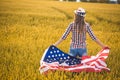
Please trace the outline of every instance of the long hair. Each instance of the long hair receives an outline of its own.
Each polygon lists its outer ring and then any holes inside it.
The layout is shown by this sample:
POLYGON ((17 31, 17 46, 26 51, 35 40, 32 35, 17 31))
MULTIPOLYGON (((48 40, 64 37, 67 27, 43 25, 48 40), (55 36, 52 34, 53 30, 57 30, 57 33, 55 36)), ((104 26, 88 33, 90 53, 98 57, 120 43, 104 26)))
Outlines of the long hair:
POLYGON ((83 16, 78 16, 80 15, 75 14, 74 19, 74 28, 78 28, 78 32, 81 33, 83 32, 85 25, 85 21, 83 16))

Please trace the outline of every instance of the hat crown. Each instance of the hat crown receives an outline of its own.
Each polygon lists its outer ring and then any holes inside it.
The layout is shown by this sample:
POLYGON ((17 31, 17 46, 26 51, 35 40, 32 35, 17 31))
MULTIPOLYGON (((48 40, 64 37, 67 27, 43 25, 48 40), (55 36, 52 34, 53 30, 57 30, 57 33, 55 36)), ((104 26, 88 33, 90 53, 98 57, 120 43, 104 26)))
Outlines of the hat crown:
POLYGON ((80 16, 86 17, 85 16, 86 13, 84 9, 80 7, 79 9, 78 7, 78 9, 74 11, 74 13, 80 16))
POLYGON ((85 10, 83 8, 79 8, 78 7, 77 12, 84 12, 85 14, 85 10))

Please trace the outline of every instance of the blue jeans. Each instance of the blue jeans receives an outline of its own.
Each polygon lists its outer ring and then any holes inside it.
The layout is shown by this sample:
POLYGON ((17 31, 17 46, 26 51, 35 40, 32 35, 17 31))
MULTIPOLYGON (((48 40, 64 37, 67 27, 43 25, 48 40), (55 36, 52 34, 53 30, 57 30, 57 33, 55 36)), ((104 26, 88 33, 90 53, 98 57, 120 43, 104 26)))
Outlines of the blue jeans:
POLYGON ((70 48, 69 54, 74 57, 80 56, 78 57, 86 56, 87 54, 87 52, 86 48, 70 48))

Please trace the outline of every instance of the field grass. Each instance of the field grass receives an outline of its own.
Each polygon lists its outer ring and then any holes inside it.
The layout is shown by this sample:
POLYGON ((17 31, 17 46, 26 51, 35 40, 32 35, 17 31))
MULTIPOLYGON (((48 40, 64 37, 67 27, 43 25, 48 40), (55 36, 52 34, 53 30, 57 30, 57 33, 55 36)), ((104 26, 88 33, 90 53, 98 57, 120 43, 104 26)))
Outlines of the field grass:
MULTIPOLYGON (((116 4, 111 4, 89 3, 61 2, 55 1, 49 0, 51 1, 29 0, 0 0, 0 80, 120 80, 120 51, 120 5, 116 4), (73 74, 69 72, 55 71, 57 72, 51 73, 51 72, 47 75, 41 75, 39 72, 39 62, 43 54, 44 50, 52 44, 54 43, 61 37, 69 23, 73 21, 73 10, 79 8, 77 7, 82 7, 86 9, 87 13, 86 17, 86 21, 90 23, 93 30, 95 34, 103 43, 107 45, 111 48, 109 56, 106 62, 107 62, 108 66, 111 70, 111 72, 107 73, 108 72, 94 73, 88 73, 84 72, 77 74, 73 74)), ((89 36, 87 36, 88 50, 88 55, 96 55, 98 51, 102 50, 101 49, 96 43, 91 40, 89 36)), ((65 41, 58 46, 59 48, 65 52, 68 52, 69 48, 70 40, 70 35, 65 41)))

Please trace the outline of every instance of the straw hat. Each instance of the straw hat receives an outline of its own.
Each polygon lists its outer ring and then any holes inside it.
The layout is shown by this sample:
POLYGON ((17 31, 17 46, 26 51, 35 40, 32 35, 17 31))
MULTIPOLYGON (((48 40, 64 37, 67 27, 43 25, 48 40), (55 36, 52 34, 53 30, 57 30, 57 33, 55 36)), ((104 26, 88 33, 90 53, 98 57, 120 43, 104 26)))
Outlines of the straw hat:
POLYGON ((76 10, 74 10, 74 13, 80 16, 86 17, 85 16, 86 13, 84 9, 80 7, 81 8, 79 8, 76 10))

